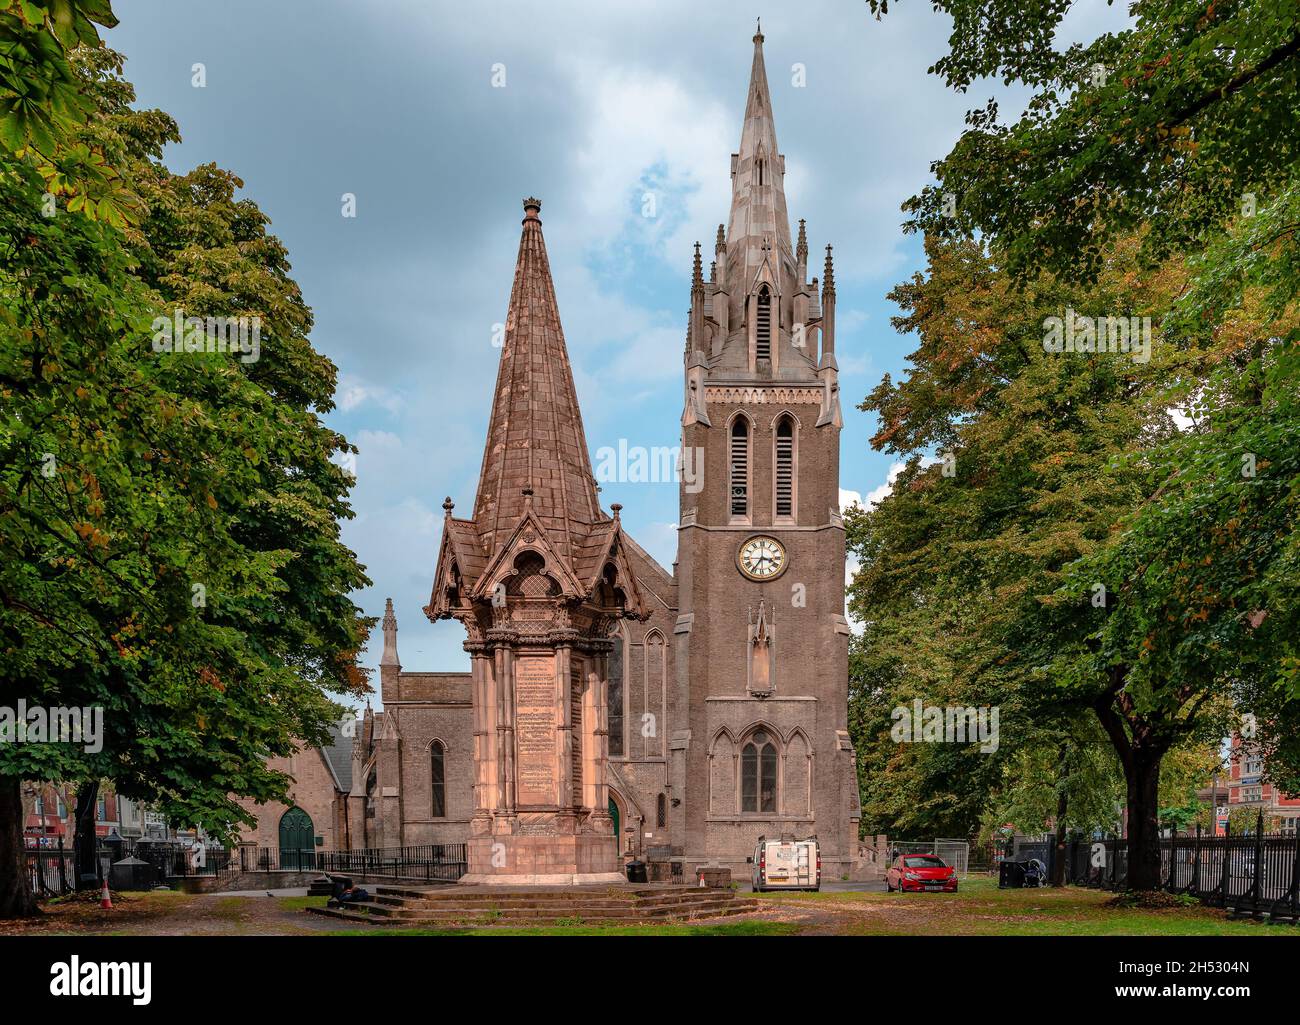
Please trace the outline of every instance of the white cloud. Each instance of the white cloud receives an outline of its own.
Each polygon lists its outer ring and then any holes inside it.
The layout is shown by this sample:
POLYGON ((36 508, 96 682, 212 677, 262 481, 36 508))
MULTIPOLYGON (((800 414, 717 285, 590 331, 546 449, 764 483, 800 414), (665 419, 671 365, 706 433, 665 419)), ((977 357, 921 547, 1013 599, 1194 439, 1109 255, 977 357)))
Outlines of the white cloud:
POLYGON ((404 404, 401 396, 393 390, 367 382, 355 375, 340 372, 336 396, 338 408, 343 412, 351 412, 368 403, 375 405, 391 413, 399 412, 404 404))

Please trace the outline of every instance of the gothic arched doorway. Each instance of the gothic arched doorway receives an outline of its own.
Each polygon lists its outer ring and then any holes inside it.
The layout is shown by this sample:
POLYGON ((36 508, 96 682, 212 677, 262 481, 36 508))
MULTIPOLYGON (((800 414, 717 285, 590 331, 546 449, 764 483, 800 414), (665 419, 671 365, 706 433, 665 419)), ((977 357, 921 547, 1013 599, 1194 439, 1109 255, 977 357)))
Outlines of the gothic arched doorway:
POLYGON ((287 870, 299 870, 314 868, 314 828, 310 816, 302 808, 294 807, 286 811, 279 824, 280 868, 287 870))

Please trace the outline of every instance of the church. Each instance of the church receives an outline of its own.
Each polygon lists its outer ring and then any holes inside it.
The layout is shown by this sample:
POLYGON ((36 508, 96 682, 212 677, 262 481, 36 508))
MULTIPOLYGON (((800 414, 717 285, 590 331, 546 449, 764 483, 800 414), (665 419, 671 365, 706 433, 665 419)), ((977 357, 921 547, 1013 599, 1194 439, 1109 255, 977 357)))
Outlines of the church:
POLYGON ((839 508, 840 401, 835 346, 835 285, 829 244, 820 277, 811 277, 804 221, 792 241, 761 32, 757 34, 739 149, 731 158, 732 199, 706 278, 696 243, 683 360, 682 455, 696 470, 681 486, 677 560, 661 567, 623 528, 618 504, 601 508, 543 238, 540 201, 527 200, 475 505, 462 516, 448 498, 427 617, 463 624, 471 673, 403 670, 392 603, 385 608, 380 676, 382 712, 367 712, 357 729, 344 819, 352 847, 468 843, 471 877, 507 881, 557 881, 548 866, 578 866, 570 882, 609 880, 633 856, 649 862, 653 873, 669 864, 728 866, 742 880, 758 836, 817 836, 827 880, 857 874, 860 807, 847 710, 849 625, 844 614, 845 534, 839 508))

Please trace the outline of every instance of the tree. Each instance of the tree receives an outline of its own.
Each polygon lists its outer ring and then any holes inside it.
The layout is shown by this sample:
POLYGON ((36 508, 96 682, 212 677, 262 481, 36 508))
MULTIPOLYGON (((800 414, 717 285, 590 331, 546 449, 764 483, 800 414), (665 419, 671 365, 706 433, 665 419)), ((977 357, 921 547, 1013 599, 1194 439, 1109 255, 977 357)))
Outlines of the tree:
POLYGON ((5 158, 0 174, 0 621, 0 691, 8 703, 104 709, 104 737, 100 751, 72 743, 0 745, 0 818, 8 827, 0 844, 0 915, 31 913, 22 864, 19 780, 113 779, 119 793, 155 804, 169 818, 223 835, 250 818, 232 798, 281 799, 288 783, 265 759, 290 754, 299 742, 322 743, 339 707, 328 696, 366 688, 357 658, 370 624, 348 596, 369 581, 338 537, 351 479, 331 458, 352 448, 318 418, 331 407, 336 370, 306 339, 312 319, 289 275, 284 251, 251 201, 233 199, 239 179, 212 166, 172 177, 158 159, 176 127, 165 114, 130 111, 131 90, 116 73, 120 57, 92 50, 81 87, 93 110, 82 130, 141 195, 146 214, 127 231, 65 210, 44 217, 46 180, 32 155, 5 158), (172 318, 178 308, 185 315, 260 318, 260 358, 249 363, 228 352, 155 351, 158 317, 172 318))
POLYGON ((83 92, 69 52, 78 47, 99 47, 97 25, 112 27, 118 24, 109 0, 6 0, 0 10, 0 144, 14 156, 30 158, 46 182, 47 203, 62 195, 67 211, 122 226, 137 212, 137 198, 121 185, 116 169, 104 159, 103 152, 75 138, 93 109, 83 92))
POLYGON ((1098 678, 1106 681, 1095 708, 1127 772, 1131 886, 1159 885, 1157 793, 1160 761, 1209 704, 1230 692, 1244 708, 1261 708, 1272 772, 1295 777, 1296 647, 1297 381, 1295 303, 1298 292, 1296 195, 1297 127, 1293 107, 1300 67, 1300 18, 1293 6, 1250 0, 1212 4, 1139 0, 1131 6, 1134 27, 1058 52, 1052 39, 1068 4, 1025 5, 944 0, 935 5, 955 17, 949 53, 931 69, 959 90, 990 74, 1029 85, 1034 93, 1022 118, 1006 126, 993 103, 968 115, 968 129, 948 156, 932 165, 938 182, 909 201, 910 228, 952 239, 980 233, 1014 276, 1097 281, 1117 240, 1140 237, 1139 268, 1145 274, 1171 257, 1186 258, 1190 280, 1151 312, 1165 342, 1201 359, 1182 362, 1182 396, 1196 423, 1117 454, 1116 466, 1143 495, 1108 543, 1083 553, 1064 575, 1057 610, 1078 620, 1046 635, 1083 638, 1052 653, 1049 671, 1086 689, 1098 678), (1099 584, 1115 599, 1101 607, 1082 601, 1099 584))
MULTIPOLYGON (((891 493, 873 512, 847 516, 848 540, 863 565, 851 588, 851 609, 866 625, 865 645, 891 652, 901 666, 935 665, 933 645, 944 646, 964 677, 966 693, 982 690, 1004 704, 1002 727, 1008 750, 1033 761, 1063 747, 1062 764, 1089 734, 1077 719, 1095 714, 1104 729, 1109 716, 1131 714, 1140 742, 1137 757, 1120 757, 1130 801, 1130 837, 1155 835, 1161 757, 1173 747, 1223 734, 1226 686, 1198 688, 1196 706, 1149 729, 1140 709, 1123 710, 1128 694, 1097 668, 1093 635, 1117 585, 1094 574, 1082 588, 1078 565, 1115 545, 1116 530, 1147 496, 1146 468, 1128 455, 1148 453, 1178 432, 1168 412, 1199 365, 1222 355, 1211 347, 1183 350, 1151 342, 1148 362, 1138 353, 1051 353, 1043 345, 1045 322, 1067 310, 1144 312, 1159 307, 1185 285, 1186 273, 1177 262, 1142 275, 1137 237, 1110 248, 1096 282, 1086 285, 1045 276, 1025 287, 976 242, 928 240, 928 271, 890 293, 905 311, 894 323, 900 331, 915 331, 921 341, 906 381, 882 383, 862 405, 882 418, 873 444, 908 460, 891 493)), ((1058 800, 1068 788, 1058 779, 1058 800)))

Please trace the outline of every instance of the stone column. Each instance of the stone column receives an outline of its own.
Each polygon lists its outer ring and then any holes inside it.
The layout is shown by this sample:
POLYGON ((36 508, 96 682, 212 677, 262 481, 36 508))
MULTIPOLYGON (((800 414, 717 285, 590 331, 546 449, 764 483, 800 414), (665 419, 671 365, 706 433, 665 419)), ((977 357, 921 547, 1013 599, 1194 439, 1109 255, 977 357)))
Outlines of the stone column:
MULTIPOLYGON (((563 809, 571 809, 574 802, 573 759, 574 729, 571 692, 572 688, 571 671, 573 653, 570 644, 562 643, 555 648, 556 701, 558 706, 556 737, 556 805, 563 809)), ((585 708, 583 714, 585 722, 585 708)))
POLYGON ((496 650, 498 675, 497 675, 498 723, 497 727, 498 747, 497 754, 500 791, 499 811, 508 815, 514 815, 516 807, 514 712, 514 652, 509 646, 499 645, 496 650))
POLYGON ((599 666, 595 657, 588 659, 588 668, 585 674, 581 701, 583 716, 581 743, 583 771, 582 804, 584 812, 591 813, 600 807, 597 802, 600 781, 599 776, 598 736, 600 709, 599 695, 600 691, 599 666))
POLYGON ((486 817, 498 804, 496 744, 497 702, 495 693, 496 681, 493 658, 483 649, 471 651, 472 665, 472 690, 475 774, 474 781, 474 816, 486 817))
POLYGON ((591 699, 594 709, 592 728, 592 765, 591 770, 594 784, 591 796, 592 809, 598 816, 608 815, 608 783, 605 771, 608 759, 608 682, 609 642, 603 640, 590 656, 592 670, 588 675, 592 682, 591 699))

